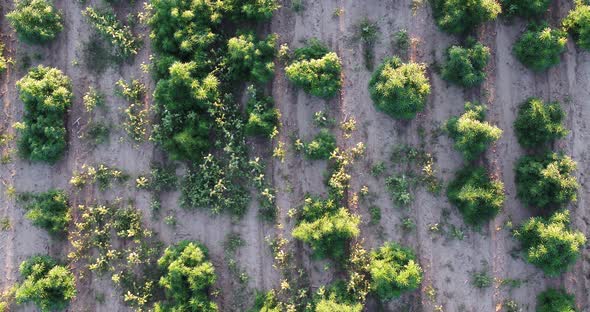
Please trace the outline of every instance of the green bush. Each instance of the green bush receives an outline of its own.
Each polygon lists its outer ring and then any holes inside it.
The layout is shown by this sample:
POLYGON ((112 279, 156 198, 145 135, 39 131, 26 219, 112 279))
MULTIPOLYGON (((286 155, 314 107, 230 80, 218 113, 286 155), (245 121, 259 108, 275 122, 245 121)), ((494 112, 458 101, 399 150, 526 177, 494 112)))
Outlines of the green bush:
POLYGON ((111 43, 115 50, 115 55, 125 58, 135 55, 138 53, 141 42, 134 36, 129 27, 124 25, 120 22, 112 11, 104 10, 103 11, 97 10, 91 7, 87 7, 83 12, 83 15, 86 16, 92 26, 104 37, 111 43))
POLYGON ((154 127, 152 136, 156 142, 160 143, 171 155, 173 159, 186 160, 200 160, 210 147, 209 135, 213 126, 208 115, 207 111, 219 97, 218 87, 219 83, 218 79, 211 74, 202 79, 197 78, 198 65, 194 62, 185 63, 175 62, 170 66, 168 79, 161 79, 157 82, 154 94, 155 108, 162 121, 154 127))
POLYGON ((41 311, 47 312, 65 309, 68 304, 76 295, 75 278, 68 268, 59 264, 52 258, 48 256, 34 256, 21 263, 19 270, 21 275, 24 280, 21 284, 17 286, 15 297, 17 303, 21 304, 29 302, 33 302, 41 311))
POLYGON ((401 59, 397 57, 393 57, 385 60, 374 73, 371 78, 369 84, 369 89, 371 98, 378 109, 395 118, 406 119, 411 119, 415 117, 417 113, 423 110, 426 104, 427 97, 430 93, 430 84, 425 72, 425 64, 410 63, 404 64, 401 59))
POLYGON ((305 46, 294 51, 295 56, 293 61, 285 69, 287 78, 298 87, 302 88, 306 92, 318 97, 325 98, 330 98, 335 96, 339 91, 341 87, 341 72, 342 68, 340 59, 335 52, 331 52, 322 44, 315 40, 312 40, 305 46))
POLYGON ((540 217, 534 217, 525 222, 514 234, 524 248, 525 258, 528 262, 540 268, 547 276, 556 276, 568 270, 571 265, 575 263, 581 252, 581 249, 586 242, 586 237, 582 232, 571 230, 569 226, 570 222, 569 211, 565 210, 560 212, 557 212, 547 219, 540 217))
POLYGON ((563 31, 559 29, 553 29, 545 23, 538 24, 532 23, 528 25, 527 29, 516 42, 513 48, 514 53, 517 59, 527 67, 538 72, 546 70, 560 62, 560 56, 565 50, 567 42, 567 34, 563 31))
POLYGON ((375 251, 371 252, 369 268, 371 279, 371 284, 370 289, 382 300, 387 300, 398 297, 405 292, 414 290, 418 288, 422 280, 422 270, 416 259, 415 255, 411 250, 393 242, 385 243, 385 244, 375 251))
POLYGON ((536 312, 576 312, 577 310, 575 306, 575 297, 564 290, 553 289, 549 289, 537 295, 537 305, 536 312))
POLYGON ((332 312, 336 311, 341 312, 363 312, 363 305, 347 292, 347 284, 343 281, 336 281, 326 287, 321 287, 317 292, 313 298, 314 312, 332 312))
POLYGON ((267 20, 272 18, 273 14, 280 6, 277 0, 233 0, 236 2, 234 10, 234 14, 240 16, 244 16, 247 18, 257 20, 267 20))
POLYGON ((8 20, 17 33, 19 38, 24 41, 30 43, 44 43, 53 40, 63 29, 62 18, 61 14, 54 6, 50 0, 17 0, 15 3, 15 9, 6 15, 8 20))
POLYGON ((569 157, 555 153, 550 153, 543 156, 524 156, 520 158, 516 165, 516 176, 517 196, 523 203, 540 208, 548 208, 553 206, 560 207, 572 201, 576 201, 576 194, 578 186, 577 178, 572 174, 576 169, 576 162, 569 157))
POLYGON ((564 19, 562 23, 565 29, 572 34, 576 42, 581 48, 586 50, 590 50, 590 4, 586 3, 582 0, 575 0, 576 5, 574 9, 569 12, 568 16, 564 19))
POLYGON ((52 189, 46 192, 34 194, 27 193, 20 195, 20 200, 26 202, 25 210, 27 210, 25 217, 31 221, 33 225, 38 226, 46 230, 52 234, 62 234, 66 232, 68 224, 71 219, 68 207, 68 197, 64 191, 52 189))
POLYGON ((336 139, 334 135, 327 129, 321 129, 319 133, 315 137, 313 140, 305 144, 305 154, 307 158, 314 160, 325 160, 329 159, 331 154, 336 148, 336 139))
POLYGON ((228 65, 231 77, 236 80, 253 80, 259 82, 266 82, 271 79, 274 74, 274 58, 276 54, 276 45, 277 35, 269 35, 265 40, 257 40, 255 34, 251 32, 228 39, 227 48, 226 64, 228 65))
POLYGON ((349 213, 346 208, 336 208, 335 203, 331 201, 322 201, 315 199, 308 198, 298 222, 292 233, 293 237, 306 243, 310 244, 316 258, 330 258, 338 260, 343 260, 347 247, 347 241, 359 235, 359 228, 360 218, 349 213))
POLYGON ((5 50, 5 46, 3 42, 0 42, 0 74, 4 72, 5 72, 8 67, 8 64, 10 60, 8 59, 4 56, 5 50))
POLYGON ((491 178, 483 167, 467 167, 457 172, 455 179, 448 185, 447 196, 449 201, 459 209, 466 223, 473 225, 480 225, 494 218, 502 208, 505 198, 503 183, 501 181, 491 178))
POLYGON ((552 0, 500 0, 501 2, 503 14, 507 16, 511 16, 532 17, 536 16, 541 15, 547 11, 550 4, 552 0))
POLYGON ((475 159, 486 150, 489 145, 499 139, 502 134, 502 130, 484 121, 486 106, 479 103, 466 102, 465 107, 465 113, 458 117, 451 117, 445 125, 450 137, 455 141, 455 148, 462 153, 463 157, 467 160, 471 160, 475 159))
POLYGON ((443 30, 450 33, 460 34, 473 31, 480 24, 488 21, 495 20, 502 10, 501 5, 495 0, 431 0, 433 6, 434 16, 438 26, 443 30))
POLYGON ((562 125, 565 115, 558 102, 544 103, 541 99, 535 98, 530 98, 519 107, 518 115, 514 123, 515 133, 519 143, 526 148, 534 148, 541 147, 548 143, 550 143, 554 140, 565 137, 568 133, 565 127, 562 125))
POLYGON ((21 137, 19 141, 19 151, 22 156, 34 161, 42 161, 53 163, 63 155, 66 147, 66 130, 64 124, 64 119, 66 112, 72 101, 71 80, 58 69, 40 65, 29 70, 28 74, 16 83, 19 93, 19 97, 23 102, 25 107, 24 120, 24 128, 21 132, 21 137))
POLYGON ((454 83, 464 87, 474 87, 480 85, 486 78, 485 68, 489 62, 490 56, 490 52, 489 48, 474 40, 468 40, 467 45, 464 47, 455 45, 448 48, 446 55, 447 59, 441 70, 441 75, 443 79, 454 83))
POLYGON ((185 240, 165 249, 163 256, 158 261, 158 265, 163 272, 163 276, 160 278, 159 285, 165 289, 166 301, 157 303, 155 307, 155 312, 174 311, 214 312, 219 310, 217 305, 209 299, 208 294, 217 277, 212 264, 208 259, 208 251, 204 246, 197 242, 185 240))
POLYGON ((249 135, 258 135, 270 138, 278 128, 280 114, 278 110, 273 107, 273 101, 272 97, 266 97, 252 87, 248 88, 249 98, 247 105, 247 112, 248 116, 246 125, 245 126, 245 132, 249 135))
POLYGON ((280 312, 282 311, 278 300, 276 294, 274 290, 271 290, 265 293, 257 293, 255 298, 254 305, 248 312, 280 312))

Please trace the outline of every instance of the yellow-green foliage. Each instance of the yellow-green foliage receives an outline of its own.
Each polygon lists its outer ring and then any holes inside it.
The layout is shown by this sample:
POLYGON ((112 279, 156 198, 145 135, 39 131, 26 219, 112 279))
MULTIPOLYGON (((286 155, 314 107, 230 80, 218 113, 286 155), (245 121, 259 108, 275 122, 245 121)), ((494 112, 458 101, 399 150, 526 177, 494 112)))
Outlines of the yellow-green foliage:
POLYGON ((381 300, 388 300, 400 296, 403 292, 414 290, 418 288, 422 280, 422 270, 420 266, 417 262, 414 254, 410 249, 405 248, 394 242, 389 242, 371 253, 369 268, 371 279, 371 291, 375 293, 381 300))

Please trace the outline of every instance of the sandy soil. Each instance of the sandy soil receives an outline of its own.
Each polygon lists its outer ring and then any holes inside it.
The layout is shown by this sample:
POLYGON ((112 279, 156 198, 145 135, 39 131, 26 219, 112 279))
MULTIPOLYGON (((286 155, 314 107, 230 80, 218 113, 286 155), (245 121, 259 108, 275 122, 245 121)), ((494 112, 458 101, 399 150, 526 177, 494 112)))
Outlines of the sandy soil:
MULTIPOLYGON (((534 213, 516 200, 513 169, 515 160, 525 152, 517 144, 512 127, 518 104, 531 95, 561 101, 568 112, 567 126, 571 129, 570 135, 556 145, 579 162, 578 177, 582 186, 576 203, 570 206, 575 226, 589 235, 589 212, 585 207, 590 190, 584 174, 590 166, 590 128, 586 125, 590 117, 590 55, 577 49, 571 41, 560 65, 543 74, 536 75, 523 67, 511 54, 512 44, 525 25, 522 21, 499 21, 483 26, 477 36, 492 49, 493 59, 488 70, 488 79, 479 90, 464 90, 447 84, 429 67, 432 90, 427 109, 412 122, 396 121, 375 110, 369 97, 367 84, 371 74, 362 63, 362 45, 353 39, 355 26, 365 17, 378 22, 381 36, 375 47, 375 64, 397 52, 391 41, 398 30, 406 28, 414 40, 408 58, 431 65, 442 61, 444 49, 458 40, 442 33, 435 26, 429 5, 425 4, 413 12, 409 0, 386 0, 349 1, 343 0, 305 1, 305 10, 298 15, 290 9, 290 1, 286 0, 267 30, 279 34, 281 42, 298 48, 303 40, 316 36, 340 55, 344 68, 342 93, 335 99, 326 101, 311 97, 289 84, 280 65, 272 85, 272 94, 282 114, 282 127, 279 137, 290 149, 284 162, 269 157, 269 148, 254 141, 254 151, 271 162, 268 170, 275 188, 284 232, 289 233, 293 225, 286 212, 301 203, 306 193, 324 192, 323 173, 326 163, 305 161, 290 148, 292 134, 308 140, 317 131, 312 122, 313 112, 324 110, 339 121, 354 116, 358 129, 348 141, 339 134, 339 146, 346 147, 363 141, 367 148, 366 156, 353 167, 352 192, 365 185, 377 196, 374 203, 383 210, 380 226, 369 225, 369 205, 362 201, 356 211, 363 216, 362 235, 366 248, 378 247, 385 241, 394 240, 415 248, 426 276, 421 289, 384 305, 369 301, 366 311, 435 311, 439 306, 445 311, 499 311, 504 299, 513 299, 522 305, 524 311, 534 311, 536 294, 547 286, 563 286, 575 293, 581 311, 590 311, 588 248, 572 271, 559 278, 549 279, 532 266, 510 255, 517 246, 504 226, 509 219, 517 224, 534 213), (448 182, 461 164, 461 156, 453 150, 451 141, 443 135, 437 141, 429 138, 446 119, 461 112, 466 100, 478 100, 489 104, 488 119, 504 130, 504 135, 486 155, 484 164, 504 181, 507 194, 504 210, 489 226, 477 231, 465 227, 463 241, 429 231, 430 224, 441 223, 464 226, 457 210, 449 205, 444 195, 435 196, 422 189, 416 189, 415 200, 408 209, 395 207, 385 191, 384 178, 375 179, 370 173, 371 166, 379 160, 388 161, 395 145, 420 143, 419 127, 423 127, 428 135, 427 150, 434 154, 439 177, 448 182), (481 291, 470 284, 471 273, 488 267, 495 280, 493 287, 481 291), (416 229, 408 233, 401 229, 401 220, 407 217, 415 219, 416 229), (521 287, 512 289, 499 284, 505 278, 525 280, 521 287), (332 14, 340 7, 344 13, 338 17, 332 14), (445 222, 443 211, 451 212, 445 222)), ((59 0, 55 4, 64 12, 65 29, 54 42, 40 48, 19 43, 3 17, 0 25, 8 53, 18 64, 1 77, 0 97, 1 101, 0 128, 13 133, 11 124, 22 119, 22 106, 13 84, 27 72, 18 65, 24 55, 30 55, 34 64, 40 63, 60 68, 72 78, 76 97, 68 116, 69 149, 65 158, 53 166, 34 164, 15 158, 10 164, 0 166, 0 218, 8 218, 12 226, 9 231, 0 231, 0 290, 17 281, 19 263, 32 254, 43 253, 64 257, 68 248, 67 242, 54 240, 23 218, 23 211, 5 192, 10 185, 20 191, 42 191, 52 187, 71 189, 68 182, 72 172, 85 164, 104 163, 121 168, 133 176, 148 172, 151 160, 162 160, 163 154, 150 143, 134 145, 119 126, 124 101, 112 95, 117 79, 141 78, 153 90, 153 82, 140 69, 140 64, 149 62, 149 43, 146 37, 144 47, 133 62, 96 74, 88 73, 82 61, 82 48, 91 31, 79 12, 85 7, 75 1, 59 0), (109 143, 91 149, 78 137, 90 116, 82 108, 82 94, 93 84, 107 94, 108 109, 95 115, 114 124, 109 143)), ((243 311, 245 304, 224 260, 223 241, 228 233, 237 231, 248 244, 238 251, 239 264, 250 275, 249 290, 278 287, 281 276, 272 266, 273 258, 264 238, 277 232, 274 227, 257 220, 255 200, 244 219, 235 221, 226 216, 212 216, 205 212, 181 210, 177 205, 178 192, 163 194, 162 216, 175 215, 179 225, 172 227, 149 217, 149 194, 135 189, 130 181, 124 188, 102 194, 99 190, 72 191, 72 204, 78 204, 118 197, 131 198, 146 214, 145 222, 168 244, 183 239, 199 239, 207 245, 219 275, 217 300, 222 311, 243 311)), ((80 294, 71 307, 70 311, 128 311, 108 281, 95 279, 80 283, 80 294), (105 294, 105 302, 99 305, 94 298, 100 293, 105 294)), ((329 282, 335 273, 326 262, 309 260, 309 248, 299 243, 292 243, 297 264, 305 269, 314 288, 329 282)), ((571 8, 570 1, 556 0, 547 16, 552 23, 557 23, 571 8)), ((12 1, 2 0, 3 14, 12 8, 12 1)), ((132 8, 116 8, 123 17, 132 8)), ((34 307, 27 306, 16 311, 34 311, 34 307)), ((137 31, 145 35, 148 31, 140 26, 137 31)), ((133 9, 139 10, 143 3, 136 3, 133 9)))

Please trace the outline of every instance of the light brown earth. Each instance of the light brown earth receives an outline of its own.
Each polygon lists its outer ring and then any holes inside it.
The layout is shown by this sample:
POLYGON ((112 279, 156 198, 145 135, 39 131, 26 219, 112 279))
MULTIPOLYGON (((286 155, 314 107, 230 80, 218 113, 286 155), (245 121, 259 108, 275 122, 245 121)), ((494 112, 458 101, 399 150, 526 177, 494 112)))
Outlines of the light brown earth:
MULTIPOLYGON (((343 90, 338 98, 326 101, 311 97, 289 84, 280 65, 272 85, 272 94, 282 114, 282 128, 279 137, 289 148, 285 162, 272 158, 269 170, 276 188, 283 231, 288 234, 293 225, 287 217, 287 210, 301 203, 305 194, 325 191, 323 176, 326 163, 306 161, 293 152, 290 143, 291 133, 308 140, 316 131, 311 122, 314 111, 325 110, 340 121, 354 116, 358 129, 348 141, 339 134, 339 145, 346 148, 363 141, 367 148, 366 156, 353 168, 352 191, 357 192, 363 184, 378 195, 375 204, 382 208, 381 226, 369 226, 368 204, 362 202, 353 210, 363 216, 362 235, 366 249, 374 248, 391 239, 415 249, 425 272, 421 289, 382 306, 372 301, 366 305, 369 311, 436 311, 500 311, 504 299, 514 299, 527 311, 534 311, 536 294, 549 286, 562 286, 575 293, 580 311, 590 311, 589 251, 587 247, 572 271, 558 278, 546 278, 539 270, 510 255, 518 246, 504 226, 509 219, 516 225, 534 213, 516 200, 513 169, 515 160, 525 152, 517 144, 512 127, 517 105, 529 96, 562 101, 568 114, 567 125, 572 133, 556 145, 579 162, 578 177, 581 185, 577 203, 570 205, 574 225, 589 235, 589 212, 586 206, 590 191, 585 175, 590 165, 590 127, 590 54, 580 51, 571 41, 560 65, 542 74, 534 74, 522 66, 511 54, 512 44, 524 26, 524 21, 499 21, 482 26, 478 38, 491 48, 493 55, 486 82, 480 89, 466 91, 443 82, 433 70, 433 63, 441 63, 445 48, 458 39, 439 32, 426 1, 413 12, 409 1, 375 0, 358 1, 346 0, 305 0, 305 11, 299 14, 290 10, 290 1, 285 1, 266 30, 280 34, 280 42, 298 48, 306 38, 317 37, 338 53, 344 65, 343 90), (465 238, 461 240, 430 232, 430 225, 443 222, 443 209, 450 212, 448 223, 464 227, 457 210, 449 205, 444 195, 436 197, 422 189, 416 189, 414 201, 409 209, 395 207, 385 191, 384 178, 375 179, 370 173, 371 165, 380 160, 388 161, 394 146, 402 144, 419 144, 418 128, 423 127, 429 136, 449 117, 460 113, 466 100, 480 100, 489 106, 488 119, 504 130, 504 135, 486 155, 484 164, 505 182, 507 198, 502 214, 480 231, 464 228, 465 238), (428 63, 432 89, 427 109, 411 122, 396 121, 376 111, 368 95, 367 84, 371 74, 363 65, 361 44, 353 39, 355 26, 365 17, 378 22, 381 37, 375 47, 375 64, 396 53, 392 40, 397 30, 406 29, 414 40, 409 56, 412 61, 428 63), (493 287, 481 290, 471 286, 471 272, 483 269, 486 263, 495 281, 493 287), (412 217, 418 228, 409 234, 401 230, 401 219, 412 217), (520 288, 512 289, 499 284, 505 278, 526 280, 520 288), (338 7, 344 10, 340 18, 332 15, 338 7)), ((0 290, 18 280, 18 264, 30 255, 41 253, 65 257, 68 247, 67 241, 56 241, 23 218, 23 211, 6 192, 11 185, 18 191, 43 191, 54 186, 72 191, 72 205, 120 197, 133 199, 145 213, 145 221, 167 244, 183 239, 198 239, 207 245, 219 275, 217 300, 222 311, 243 311, 247 305, 225 265, 222 242, 231 230, 240 233, 247 243, 238 253, 239 263, 250 276, 249 289, 267 290, 279 286, 280 274, 272 267, 273 258, 264 237, 275 235, 275 227, 257 220, 254 200, 246 217, 235 222, 226 216, 212 216, 206 212, 181 210, 177 205, 178 191, 163 195, 163 216, 175 214, 179 225, 172 227, 149 217, 149 194, 135 189, 131 179, 126 187, 104 193, 95 190, 76 192, 67 184, 73 172, 84 164, 106 163, 123 169, 133 176, 148 172, 151 161, 162 159, 162 153, 150 143, 134 145, 120 127, 122 100, 112 95, 117 79, 141 78, 153 90, 151 77, 141 71, 140 64, 149 62, 149 41, 133 62, 95 74, 89 73, 82 62, 82 49, 91 32, 80 13, 84 6, 72 0, 57 0, 56 5, 64 12, 65 29, 53 43, 40 47, 19 43, 3 17, 1 21, 2 40, 7 46, 7 54, 17 62, 0 79, 0 129, 15 133, 10 125, 22 119, 22 104, 17 97, 14 83, 26 73, 19 64, 24 55, 32 56, 33 62, 57 67, 70 76, 74 83, 75 101, 68 115, 69 150, 63 160, 52 166, 30 163, 15 156, 11 163, 0 166, 0 218, 9 218, 12 227, 0 233, 0 290), (108 94, 106 112, 98 112, 94 118, 111 121, 113 129, 109 143, 90 150, 79 137, 89 117, 82 107, 82 96, 91 84, 108 94)), ((80 293, 69 311, 128 311, 109 281, 96 279, 80 283, 80 293), (105 303, 96 303, 95 295, 106 294, 105 303)), ((461 156, 453 150, 451 141, 443 135, 437 140, 428 140, 427 150, 435 155, 438 175, 447 183, 461 164, 461 156)), ((291 245, 299 265, 304 267, 314 288, 329 282, 333 274, 326 262, 310 260, 308 247, 297 243, 291 245)), ((555 0, 547 17, 555 25, 571 8, 571 1, 555 0)), ((271 149, 256 141, 255 151, 269 159, 271 149)), ((2 16, 13 7, 12 1, 2 0, 2 16)), ((25 306, 16 311, 35 311, 34 306, 25 306)), ((132 9, 118 7, 121 16, 132 9)), ((135 3, 133 10, 140 10, 143 3, 135 3)), ((145 26, 136 30, 146 35, 145 26)))

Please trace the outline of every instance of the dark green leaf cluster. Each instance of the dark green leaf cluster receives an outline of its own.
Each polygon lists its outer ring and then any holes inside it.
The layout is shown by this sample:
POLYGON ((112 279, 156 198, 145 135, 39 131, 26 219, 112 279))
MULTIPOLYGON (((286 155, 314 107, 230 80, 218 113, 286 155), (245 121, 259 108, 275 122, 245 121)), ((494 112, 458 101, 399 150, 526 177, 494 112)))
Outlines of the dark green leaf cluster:
POLYGON ((418 288, 422 280, 422 270, 412 250, 401 246, 394 242, 389 242, 371 253, 370 259, 369 270, 371 278, 371 284, 370 289, 382 300, 387 300, 398 297, 405 292, 414 290, 418 288))
POLYGON ((472 31, 481 24, 488 21, 495 20, 502 10, 500 3, 496 0, 431 0, 433 6, 434 16, 439 27, 446 32, 457 34, 467 33, 472 31))
POLYGON ((296 85, 312 95, 323 98, 330 98, 335 96, 339 91, 341 87, 341 72, 342 68, 340 59, 336 53, 330 51, 322 44, 315 40, 311 40, 306 46, 295 50, 294 54, 295 56, 293 62, 285 68, 287 78, 296 85))
POLYGON ((538 72, 546 70, 560 62, 560 56, 565 50, 567 42, 567 33, 559 29, 553 29, 545 23, 538 24, 532 23, 528 25, 527 29, 514 44, 513 51, 517 59, 527 67, 538 72))
POLYGON ((481 84, 486 78, 485 68, 489 62, 490 56, 490 52, 489 48, 474 40, 469 40, 465 47, 454 45, 448 48, 446 55, 447 57, 446 63, 442 65, 441 74, 442 78, 449 81, 464 87, 474 87, 481 84))
POLYGON ((68 206, 68 197, 63 190, 52 189, 46 192, 40 193, 26 193, 19 196, 19 200, 26 202, 25 209, 27 212, 25 217, 31 221, 33 225, 38 226, 46 230, 52 234, 62 234, 66 232, 68 224, 71 219, 68 206))
POLYGON ((562 289, 549 289, 537 295, 537 305, 536 312, 577 312, 575 305, 575 297, 571 294, 562 289))
POLYGON ((273 107, 273 101, 272 97, 266 97, 260 92, 250 87, 248 91, 250 97, 247 103, 247 122, 245 126, 245 130, 246 134, 255 136, 258 135, 269 138, 277 129, 279 122, 280 113, 277 109, 273 107))
POLYGON ((586 237, 582 232, 571 230, 569 226, 570 222, 569 211, 566 210, 557 212, 547 219, 540 217, 533 217, 523 224, 514 234, 516 238, 520 241, 524 249, 526 261, 540 268, 547 276, 556 276, 564 272, 576 261, 580 254, 582 246, 586 243, 586 237))
POLYGON ((502 130, 497 127, 492 125, 485 121, 485 114, 486 106, 479 103, 466 102, 465 107, 465 113, 458 117, 453 117, 448 120, 446 124, 446 128, 450 136, 455 142, 455 148, 462 153, 463 157, 467 160, 471 160, 475 159, 486 150, 489 145, 499 139, 502 134, 502 130))
POLYGON ((282 311, 278 300, 276 294, 274 290, 271 290, 265 293, 257 293, 255 298, 254 305, 248 312, 280 312, 282 311))
POLYGON ((166 296, 166 301, 157 303, 155 307, 155 312, 172 312, 176 311, 197 312, 213 312, 218 311, 217 305, 209 299, 209 292, 217 277, 212 264, 208 259, 208 250, 204 246, 197 242, 185 240, 165 249, 163 256, 158 261, 158 265, 163 272, 163 276, 160 278, 159 285, 164 288, 166 296))
POLYGON ((83 15, 86 16, 92 26, 104 37, 111 43, 115 50, 115 55, 125 58, 135 55, 138 53, 141 43, 133 34, 129 26, 124 25, 120 22, 112 11, 104 10, 103 11, 97 10, 91 7, 88 7, 83 11, 83 15))
POLYGON ((61 13, 56 9, 50 0, 19 0, 15 2, 15 9, 6 15, 8 20, 17 33, 19 38, 24 41, 30 43, 44 43, 53 40, 63 28, 61 13))
POLYGON ((576 194, 579 186, 576 177, 572 174, 576 169, 576 162, 572 160, 569 156, 562 155, 555 153, 549 153, 542 156, 524 156, 520 158, 516 165, 516 175, 517 197, 524 203, 533 206, 541 208, 559 207, 576 200, 576 194))
POLYGON ((229 39, 227 45, 226 63, 231 77, 235 80, 251 80, 262 83, 266 82, 271 79, 274 74, 274 60, 276 52, 276 44, 277 36, 273 34, 262 40, 258 40, 253 32, 249 32, 229 39))
POLYGON ((503 14, 507 16, 535 17, 541 15, 547 11, 550 4, 552 0, 500 0, 501 2, 503 14))
POLYGON ((372 76, 369 83, 369 89, 371 98, 378 109, 395 118, 406 119, 411 119, 415 117, 417 113, 423 110, 426 104, 427 97, 430 93, 430 84, 425 72, 425 64, 410 63, 404 64, 401 59, 397 57, 393 57, 385 60, 379 67, 372 76))
POLYGON ((310 244, 316 258, 331 258, 337 260, 343 260, 346 253, 348 240, 359 235, 360 231, 359 228, 360 218, 350 214, 346 208, 338 208, 336 203, 331 200, 325 200, 309 197, 306 200, 297 224, 292 233, 293 237, 306 243, 310 244))
POLYGON ((72 103, 71 80, 58 69, 40 65, 31 69, 28 74, 16 83, 19 93, 19 97, 25 105, 24 124, 18 146, 21 155, 33 161, 42 161, 53 163, 63 155, 66 147, 66 132, 64 121, 66 110, 72 103))
POLYGON ((487 222, 495 217, 502 208, 505 198, 503 183, 496 179, 491 178, 483 167, 466 167, 458 172, 455 178, 449 185, 447 191, 447 196, 450 202, 457 207, 463 216, 466 223, 473 225, 480 225, 487 222))
POLYGON ((321 129, 319 133, 315 136, 313 140, 305 144, 305 154, 308 159, 317 160, 325 160, 329 159, 332 153, 336 148, 336 139, 334 135, 327 129, 321 129))
POLYGON ((172 158, 181 160, 185 159, 198 160, 207 152, 211 144, 209 138, 210 131, 213 126, 206 110, 218 100, 219 94, 218 89, 219 81, 212 73, 203 78, 199 78, 198 65, 194 62, 183 63, 175 62, 170 66, 168 78, 159 80, 154 91, 154 99, 156 103, 156 110, 161 118, 160 124, 155 126, 152 135, 155 141, 161 144, 171 154, 172 158))
POLYGON ((562 22, 565 29, 572 34, 576 42, 581 48, 586 50, 590 50, 590 4, 585 2, 582 0, 576 0, 576 5, 574 9, 570 11, 568 15, 562 22))
POLYGON ((42 312, 47 312, 63 310, 76 295, 75 278, 72 272, 66 267, 58 264, 56 260, 48 256, 34 256, 21 263, 19 270, 22 277, 23 281, 16 289, 15 299, 20 304, 30 302, 34 303, 42 312))
POLYGON ((532 148, 541 147, 557 139, 563 138, 568 134, 568 130, 561 124, 566 116, 558 102, 554 102, 544 103, 540 98, 530 98, 519 107, 518 115, 514 123, 515 132, 519 143, 526 148, 532 148))

